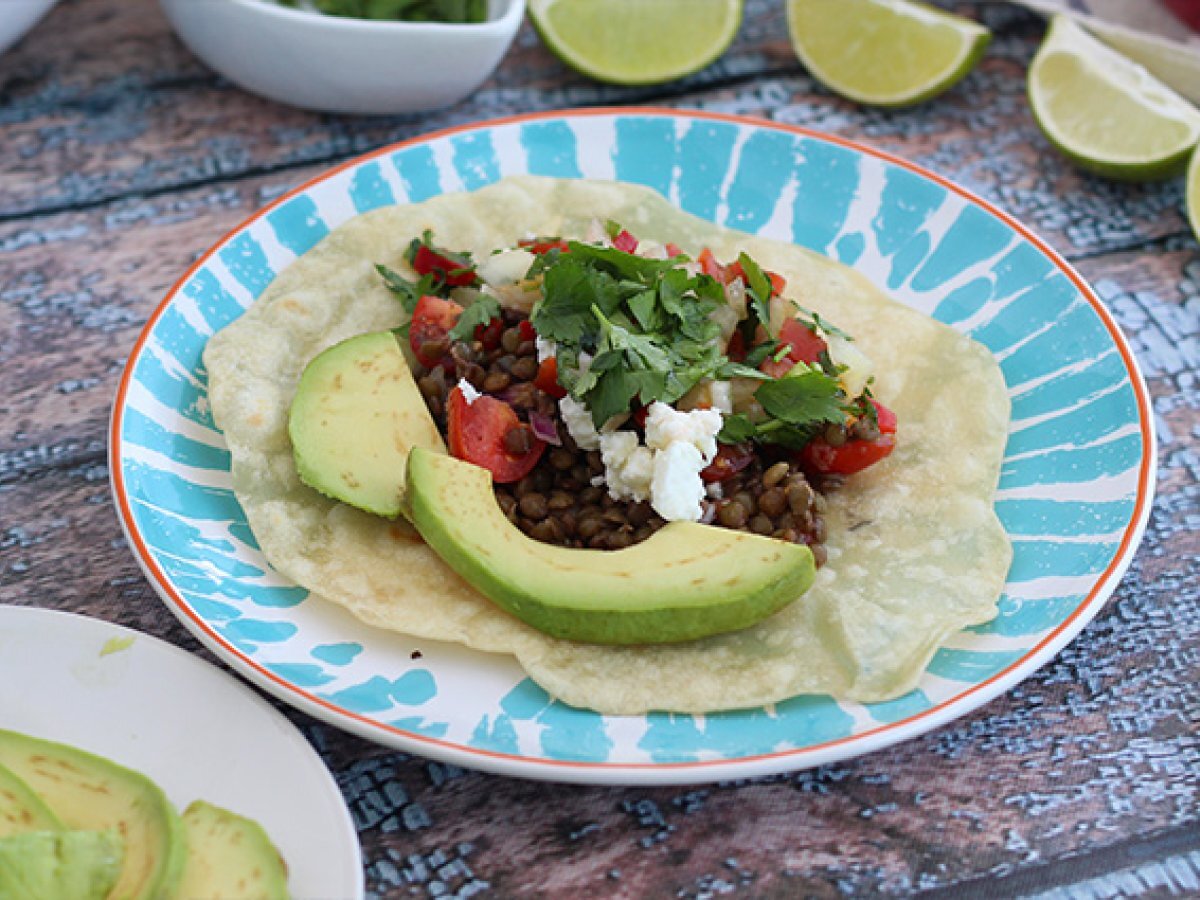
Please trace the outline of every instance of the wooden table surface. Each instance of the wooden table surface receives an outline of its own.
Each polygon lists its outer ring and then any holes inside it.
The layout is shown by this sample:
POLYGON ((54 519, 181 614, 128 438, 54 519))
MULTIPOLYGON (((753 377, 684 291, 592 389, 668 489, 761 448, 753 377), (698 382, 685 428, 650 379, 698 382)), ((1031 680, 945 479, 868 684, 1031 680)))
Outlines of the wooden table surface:
POLYGON ((1200 249, 1185 224, 1181 179, 1145 186, 1116 184, 1079 174, 1049 148, 1031 120, 1023 75, 1044 28, 1037 17, 999 4, 956 4, 992 27, 996 40, 968 81, 933 103, 899 113, 864 109, 833 97, 804 74, 788 45, 781 3, 749 0, 741 35, 720 62, 684 82, 648 89, 605 88, 563 69, 526 25, 498 73, 466 103, 429 115, 372 119, 309 114, 249 96, 207 70, 175 39, 154 0, 64 0, 30 36, 0 59, 0 554, 0 602, 75 611, 132 626, 207 656, 158 600, 125 546, 110 499, 104 434, 119 373, 142 325, 170 285, 197 255, 262 204, 351 155, 448 125, 537 109, 630 103, 707 108, 806 125, 873 144, 943 173, 1022 219, 1076 265, 1112 310, 1133 346, 1153 393, 1159 448, 1159 488, 1146 538, 1111 602, 1077 640, 1038 674, 970 716, 889 751, 815 770, 695 789, 565 787, 479 774, 396 753, 288 711, 335 772, 361 834, 368 891, 377 896, 780 896, 891 895, 1103 897, 1200 895, 1200 595, 1197 576, 1200 526, 1200 249))

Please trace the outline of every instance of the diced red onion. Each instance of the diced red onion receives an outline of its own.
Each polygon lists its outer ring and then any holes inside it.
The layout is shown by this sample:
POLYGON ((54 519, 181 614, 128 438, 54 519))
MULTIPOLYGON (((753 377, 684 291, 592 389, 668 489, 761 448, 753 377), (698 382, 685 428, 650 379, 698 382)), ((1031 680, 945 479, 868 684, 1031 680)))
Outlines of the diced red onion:
POLYGON ((542 440, 553 446, 561 446, 562 442, 559 437, 554 419, 535 410, 529 412, 529 423, 535 435, 542 440))

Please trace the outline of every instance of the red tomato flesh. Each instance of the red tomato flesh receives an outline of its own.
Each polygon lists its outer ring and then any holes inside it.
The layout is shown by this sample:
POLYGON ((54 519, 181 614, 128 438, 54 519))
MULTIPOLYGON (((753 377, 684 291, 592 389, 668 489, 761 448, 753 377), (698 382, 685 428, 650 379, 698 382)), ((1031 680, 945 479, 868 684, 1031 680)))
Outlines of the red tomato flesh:
POLYGON ((455 325, 464 308, 455 302, 431 295, 425 295, 420 298, 413 313, 409 331, 410 346, 419 361, 428 368, 432 368, 440 363, 446 355, 449 348, 449 332, 455 325))
POLYGON ((748 444, 720 444, 716 455, 711 463, 700 472, 701 479, 707 483, 724 481, 743 469, 753 460, 753 448, 748 444))
MULTIPOLYGON (((770 282, 772 296, 782 295, 787 283, 781 275, 774 272, 763 270, 770 282)), ((737 278, 747 281, 744 271, 739 261, 735 261, 724 269, 724 280, 727 284, 737 278)))
POLYGON ((423 244, 417 249, 413 258, 413 267, 419 275, 433 274, 451 287, 468 286, 476 283, 477 277, 473 267, 467 261, 448 254, 438 252, 423 244))
POLYGON ((613 247, 623 252, 632 254, 637 251, 638 242, 636 238, 626 230, 621 230, 612 240, 613 247))
POLYGON ((562 252, 569 252, 569 245, 566 240, 558 239, 551 239, 547 240, 519 240, 518 245, 523 248, 536 255, 542 255, 556 249, 562 252))
POLYGON ((800 462, 807 470, 821 474, 851 475, 863 470, 885 458, 894 450, 897 418, 892 411, 875 400, 871 401, 877 413, 880 436, 873 440, 853 439, 838 447, 831 446, 824 438, 815 438, 800 451, 800 462))
POLYGON ((788 347, 786 355, 777 361, 774 356, 766 358, 760 365, 759 370, 776 378, 783 377, 800 361, 811 365, 818 362, 821 354, 829 348, 826 341, 799 321, 794 319, 787 319, 780 329, 780 341, 788 347))
POLYGON ((556 399, 560 399, 566 395, 566 390, 558 383, 557 374, 557 365, 555 357, 549 357, 540 363, 534 382, 536 387, 556 399))
POLYGON ((520 422, 514 409, 508 404, 494 397, 483 395, 468 403, 460 387, 454 386, 447 399, 448 443, 451 455, 488 469, 496 483, 511 483, 519 480, 529 473, 540 458, 545 448, 545 443, 534 435, 528 425, 520 422), (515 456, 506 449, 505 436, 514 429, 528 430, 529 452, 515 456))
POLYGON ((725 269, 716 259, 714 255, 709 248, 704 248, 700 253, 697 259, 703 273, 714 278, 722 283, 726 283, 726 276, 725 269))
POLYGON ((487 324, 476 326, 474 333, 474 338, 480 342, 486 350, 493 350, 499 347, 504 329, 504 323, 500 317, 492 318, 487 324))

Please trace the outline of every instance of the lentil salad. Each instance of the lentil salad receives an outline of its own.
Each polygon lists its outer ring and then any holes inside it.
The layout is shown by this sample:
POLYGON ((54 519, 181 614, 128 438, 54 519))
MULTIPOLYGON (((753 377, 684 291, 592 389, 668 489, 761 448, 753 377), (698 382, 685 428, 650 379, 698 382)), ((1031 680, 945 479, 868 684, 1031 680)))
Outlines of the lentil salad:
POLYGON ((469 253, 443 249, 428 231, 410 243, 405 259, 421 279, 415 283, 381 265, 378 272, 411 314, 407 330, 418 388, 453 454, 492 470, 496 498, 508 519, 534 540, 565 547, 615 551, 642 542, 672 519, 684 518, 809 546, 819 567, 826 561, 826 493, 842 485, 846 477, 888 456, 895 445, 896 417, 871 396, 869 362, 859 351, 843 352, 859 371, 845 379, 852 366, 833 359, 830 338, 845 348, 853 338, 786 298, 787 282, 746 255, 723 265, 706 248, 694 260, 674 245, 640 241, 615 222, 594 225, 586 242, 550 237, 528 238, 477 265, 469 253), (617 434, 625 457, 637 452, 654 461, 649 412, 662 419, 716 407, 717 441, 696 442, 689 487, 699 504, 682 510, 643 485, 630 487, 612 465, 617 434), (773 334, 770 308, 785 303, 791 313, 773 334), (686 370, 653 371, 664 359, 686 370))

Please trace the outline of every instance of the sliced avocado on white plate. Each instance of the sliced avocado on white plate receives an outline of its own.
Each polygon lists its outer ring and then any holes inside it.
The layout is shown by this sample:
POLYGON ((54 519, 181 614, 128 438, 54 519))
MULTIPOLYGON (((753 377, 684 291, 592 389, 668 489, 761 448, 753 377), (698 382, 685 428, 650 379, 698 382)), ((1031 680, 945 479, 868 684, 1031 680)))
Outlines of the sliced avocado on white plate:
POLYGON ((23 686, 5 697, 3 727, 101 756, 156 783, 176 811, 199 798, 258 823, 287 862, 288 889, 295 895, 361 899, 365 895, 361 851, 350 815, 329 770, 300 732, 282 715, 238 681, 183 650, 152 637, 96 619, 41 609, 0 606, 0 631, 5 643, 0 659, 0 682, 23 686))
POLYGON ((115 831, 87 831, 57 830, 27 832, 0 838, 0 898, 10 900, 105 900, 113 890, 121 873, 125 847, 120 834, 115 831))
POLYGON ((144 775, 101 757, 65 744, 38 739, 15 731, 0 730, 0 763, 28 785, 49 808, 70 828, 98 831, 116 831, 125 838, 126 846, 119 877, 113 889, 114 896, 150 900, 175 895, 186 852, 182 827, 177 811, 160 788, 144 775))

